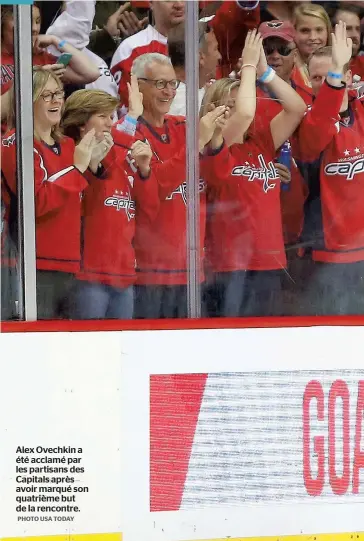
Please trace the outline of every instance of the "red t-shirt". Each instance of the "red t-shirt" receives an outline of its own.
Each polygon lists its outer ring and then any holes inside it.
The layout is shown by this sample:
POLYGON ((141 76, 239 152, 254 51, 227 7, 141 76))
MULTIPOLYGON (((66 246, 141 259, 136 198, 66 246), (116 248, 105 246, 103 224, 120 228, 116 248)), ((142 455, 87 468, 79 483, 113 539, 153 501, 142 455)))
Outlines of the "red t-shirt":
MULTIPOLYGON (((80 231, 81 209, 81 193, 88 186, 85 178, 73 164, 75 145, 72 139, 65 137, 53 148, 38 140, 34 140, 34 172, 37 269, 46 270, 52 270, 72 273, 79 271, 80 261, 80 231)), ((11 216, 11 210, 16 211, 16 132, 10 131, 2 139, 1 154, 2 196, 8 211, 8 220, 14 220, 17 216, 11 216)))
MULTIPOLYGON (((187 250, 186 246, 187 220, 186 150, 185 118, 171 115, 167 116, 162 127, 153 127, 143 119, 139 119, 135 138, 149 143, 153 152, 151 170, 157 181, 160 206, 153 222, 140 224, 137 218, 134 244, 137 262, 137 283, 144 285, 152 284, 167 285, 182 285, 187 283, 187 250)), ((206 215, 206 196, 204 183, 200 181, 200 232, 201 262, 203 257, 206 215)), ((119 143, 117 125, 113 132, 115 142, 119 143)), ((201 273, 201 282, 204 274, 201 273)))
MULTIPOLYGON (((294 159, 291 160, 291 181, 288 190, 281 190, 281 201, 284 239, 286 244, 292 244, 298 241, 300 235, 302 230, 304 217, 304 203, 308 193, 307 187, 294 159)), ((275 99, 266 91, 266 87, 257 88, 257 108, 255 120, 261 129, 269 130, 269 126, 272 119, 282 111, 282 106, 279 100, 275 99)), ((297 87, 293 81, 292 86, 300 95, 309 106, 312 102, 312 96, 308 87, 297 87)), ((290 139, 292 149, 293 159, 296 147, 294 134, 290 139)), ((278 150, 277 157, 280 155, 278 150)))
POLYGON ((209 200, 213 202, 209 222, 209 242, 207 258, 212 271, 217 272, 226 272, 240 270, 271 270, 284 268, 286 264, 282 227, 280 196, 280 182, 278 173, 274 166, 275 150, 269 129, 251 136, 244 144, 236 144, 228 149, 225 145, 217 154, 205 155, 201 161, 202 176, 207 183, 209 191, 209 200))
POLYGON ((353 75, 359 75, 364 82, 364 56, 356 56, 351 59, 350 66, 349 65, 350 69, 351 70, 353 75))
POLYGON ((324 82, 311 109, 304 118, 299 128, 300 148, 303 169, 307 169, 307 175, 310 186, 310 195, 305 210, 305 224, 303 239, 306 245, 312 247, 312 256, 314 260, 335 263, 346 263, 364 260, 364 192, 363 188, 364 176, 364 98, 349 100, 348 116, 344 118, 339 115, 345 93, 345 88, 335 88, 324 82))
POLYGON ((125 160, 129 151, 128 149, 135 140, 121 131, 118 136, 125 146, 115 144, 102 163, 104 169, 100 177, 95 176, 91 171, 87 171, 86 176, 90 185, 85 191, 83 201, 82 240, 82 247, 81 270, 77 275, 77 279, 107 284, 119 287, 126 287, 134 283, 136 278, 135 267, 135 254, 133 244, 136 223, 143 223, 153 218, 159 203, 156 181, 152 173, 148 179, 141 179, 136 170, 133 176, 127 173, 125 160))

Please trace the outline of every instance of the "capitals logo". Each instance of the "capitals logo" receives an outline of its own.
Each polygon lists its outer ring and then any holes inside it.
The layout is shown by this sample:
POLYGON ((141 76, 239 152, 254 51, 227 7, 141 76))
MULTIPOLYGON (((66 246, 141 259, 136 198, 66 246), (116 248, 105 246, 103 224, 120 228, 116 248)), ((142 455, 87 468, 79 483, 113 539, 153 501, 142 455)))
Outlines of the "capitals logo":
MULTIPOLYGON (((180 196, 182 199, 185 205, 187 206, 187 186, 186 182, 184 182, 165 199, 167 200, 171 200, 176 196, 180 196)), ((205 183, 201 178, 199 181, 199 193, 201 193, 205 191, 205 187, 206 187, 205 183)))
POLYGON ((326 175, 331 176, 335 176, 337 175, 346 177, 346 180, 349 181, 353 180, 355 176, 359 174, 364 173, 364 158, 360 158, 352 162, 345 162, 331 163, 326 165, 324 170, 326 175))
POLYGON ((245 166, 238 166, 233 169, 232 174, 234 176, 240 176, 247 177, 248 181, 251 182, 258 180, 258 181, 262 181, 264 194, 270 190, 276 187, 276 183, 270 182, 274 180, 279 180, 278 172, 273 163, 269 161, 268 166, 265 162, 263 155, 260 154, 258 157, 260 167, 250 166, 247 161, 245 166))
POLYGON ((16 139, 16 135, 14 132, 12 135, 7 138, 2 140, 2 145, 5 147, 9 147, 14 144, 14 143, 16 139))
POLYGON ((131 198, 130 192, 124 193, 121 191, 115 190, 114 195, 105 199, 104 205, 108 207, 114 207, 117 211, 124 210, 127 217, 128 221, 135 218, 135 202, 131 198))

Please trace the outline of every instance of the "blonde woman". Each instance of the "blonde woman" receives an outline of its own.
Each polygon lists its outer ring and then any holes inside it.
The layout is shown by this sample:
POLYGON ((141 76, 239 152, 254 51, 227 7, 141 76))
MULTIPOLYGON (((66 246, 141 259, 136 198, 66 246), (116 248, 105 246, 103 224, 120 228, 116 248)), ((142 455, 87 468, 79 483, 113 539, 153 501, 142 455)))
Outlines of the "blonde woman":
POLYGON ((302 81, 306 86, 311 86, 307 66, 308 60, 311 54, 321 47, 331 45, 331 41, 332 25, 328 13, 321 5, 302 2, 295 8, 293 16, 293 22, 296 32, 296 36, 295 40, 298 51, 296 62, 297 70, 295 70, 294 81, 298 86, 302 86, 302 81))
POLYGON ((297 127, 304 114, 306 107, 304 102, 289 84, 280 79, 267 64, 260 34, 253 31, 248 36, 242 56, 241 82, 222 80, 211 85, 203 101, 203 114, 211 108, 224 105, 229 109, 230 117, 221 127, 219 122, 201 160, 202 175, 208 186, 211 209, 208 222, 208 260, 212 274, 212 294, 216 309, 209 315, 236 316, 278 315, 280 311, 281 282, 286 264, 282 227, 280 199, 280 176, 274 164, 276 151, 287 140, 297 127), (256 77, 267 85, 282 103, 283 110, 274 117, 269 125, 260 130, 250 129, 254 121, 256 106, 256 77))
POLYGON ((152 151, 148 145, 120 131, 116 143, 111 135, 114 114, 119 104, 118 100, 105 92, 96 90, 79 90, 71 95, 66 101, 63 123, 64 132, 77 142, 94 130, 99 143, 100 153, 91 160, 87 176, 89 185, 83 197, 82 244, 82 257, 81 266, 71 297, 70 316, 74 319, 97 319, 106 318, 129 319, 133 316, 134 302, 134 285, 136 278, 133 241, 135 232, 137 213, 137 227, 143 227, 143 223, 153 215, 154 205, 159 206, 157 184, 150 170, 152 151), (134 172, 127 174, 126 169, 134 172))
MULTIPOLYGON (((76 147, 72 139, 63 136, 59 127, 64 103, 64 93, 62 83, 54 73, 37 68, 33 74, 34 140, 35 213, 36 221, 37 291, 38 318, 43 319, 60 317, 60 307, 75 273, 80 269, 80 236, 81 194, 87 183, 82 173, 87 169, 96 144, 94 132, 90 132, 76 147)), ((13 128, 2 139, 1 153, 2 195, 6 208, 9 231, 14 230, 12 226, 16 221, 17 195, 16 160, 16 151, 17 135, 13 128)), ((12 104, 8 125, 14 126, 14 108, 12 104)))

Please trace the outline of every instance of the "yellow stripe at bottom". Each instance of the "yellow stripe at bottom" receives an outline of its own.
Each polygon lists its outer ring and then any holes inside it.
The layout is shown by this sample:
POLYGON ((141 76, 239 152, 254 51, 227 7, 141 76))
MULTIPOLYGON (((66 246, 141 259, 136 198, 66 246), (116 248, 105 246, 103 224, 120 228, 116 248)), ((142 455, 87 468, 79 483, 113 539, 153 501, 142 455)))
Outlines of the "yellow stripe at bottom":
POLYGON ((115 533, 105 534, 99 533, 101 534, 68 534, 49 536, 36 536, 22 537, 0 538, 0 541, 122 541, 122 533, 115 533))
MULTIPOLYGON (((300 535, 280 536, 237 538, 222 538, 198 540, 199 541, 228 541, 255 541, 364 541, 364 532, 350 532, 346 533, 337 533, 300 535)), ((51 536, 12 537, 10 538, 1 538, 0 541, 122 541, 122 533, 99 534, 67 534, 51 536)))

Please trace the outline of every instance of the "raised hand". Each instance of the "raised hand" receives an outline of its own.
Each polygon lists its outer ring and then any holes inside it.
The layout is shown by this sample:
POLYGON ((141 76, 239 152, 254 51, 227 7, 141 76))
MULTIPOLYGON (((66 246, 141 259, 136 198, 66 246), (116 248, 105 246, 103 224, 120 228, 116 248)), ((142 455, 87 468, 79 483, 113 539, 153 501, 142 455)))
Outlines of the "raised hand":
POLYGON ((149 144, 143 142, 139 140, 134 142, 131 148, 131 157, 134 161, 139 170, 142 176, 148 176, 150 169, 150 164, 152 157, 152 150, 149 144))
POLYGON ((147 17, 141 20, 138 19, 136 15, 132 12, 128 11, 130 7, 130 1, 121 6, 109 17, 105 26, 105 29, 111 36, 116 37, 122 36, 127 37, 132 35, 143 29, 148 21, 147 17))
POLYGON ((83 173, 88 167, 90 163, 93 150, 97 143, 95 135, 95 130, 93 129, 88 132, 84 136, 79 143, 75 148, 74 155, 74 165, 83 173))
POLYGON ((257 67, 260 59, 261 54, 262 40, 261 34, 255 29, 248 32, 245 42, 245 45, 241 57, 241 66, 248 64, 250 64, 257 67))
POLYGON ((139 90, 138 81, 136 75, 131 75, 131 82, 127 83, 129 104, 128 109, 128 116, 138 119, 143 113, 143 94, 139 90))
POLYGON ((346 25, 343 21, 339 21, 339 23, 335 25, 335 30, 332 34, 332 55, 333 69, 339 73, 343 71, 344 66, 350 61, 352 54, 352 39, 347 37, 346 25))

